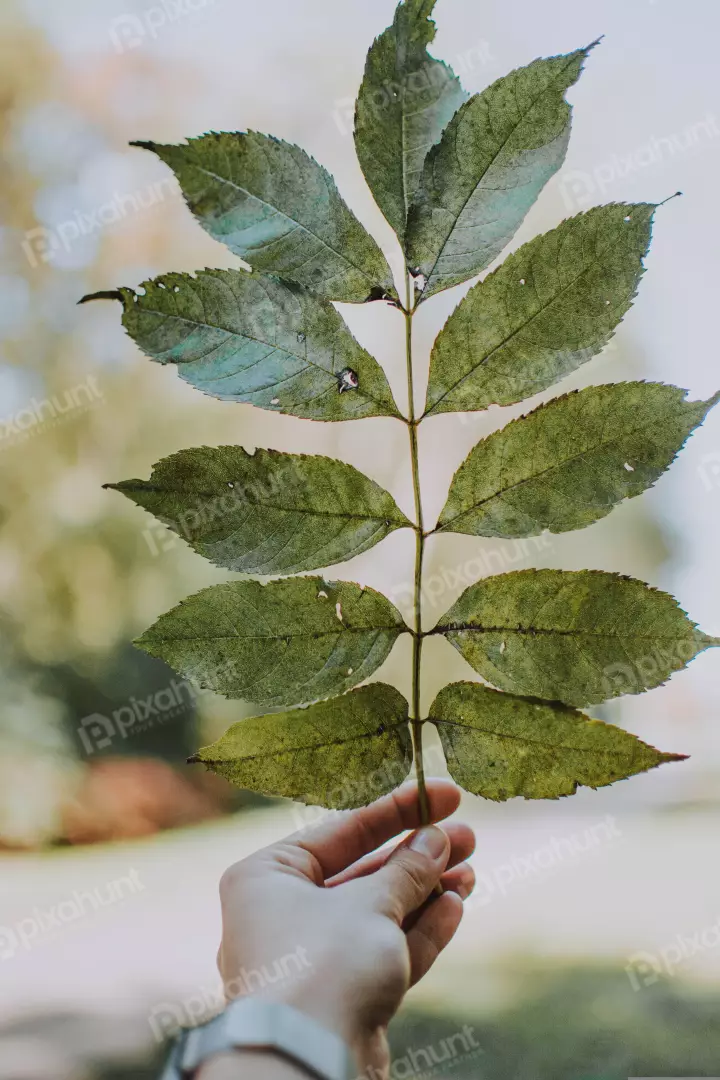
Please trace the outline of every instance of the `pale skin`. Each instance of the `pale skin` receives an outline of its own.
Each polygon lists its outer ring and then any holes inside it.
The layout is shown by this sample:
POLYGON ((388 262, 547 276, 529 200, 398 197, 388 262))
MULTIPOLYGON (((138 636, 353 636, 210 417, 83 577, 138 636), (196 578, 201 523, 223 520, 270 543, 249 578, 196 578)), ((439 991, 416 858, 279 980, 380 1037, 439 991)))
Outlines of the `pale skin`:
MULTIPOLYGON (((355 1056, 358 1076, 365 1072, 374 1078, 389 1076, 388 1026, 411 986, 424 977, 457 931, 463 912, 463 901, 474 888, 474 873, 466 861, 474 850, 475 838, 469 826, 454 822, 421 828, 417 785, 409 783, 368 807, 335 815, 228 868, 220 883, 223 930, 217 965, 231 997, 240 973, 267 970, 274 976, 281 958, 296 958, 287 975, 258 990, 265 998, 290 1004, 343 1037, 355 1056), (394 848, 377 849, 406 831, 411 834, 394 848)), ((301 1080, 309 1075, 305 1070, 273 1053, 242 1051, 219 1056, 206 1063, 198 1074, 201 1080, 301 1080)), ((445 821, 458 808, 461 792, 450 780, 427 780, 431 822, 445 821)))

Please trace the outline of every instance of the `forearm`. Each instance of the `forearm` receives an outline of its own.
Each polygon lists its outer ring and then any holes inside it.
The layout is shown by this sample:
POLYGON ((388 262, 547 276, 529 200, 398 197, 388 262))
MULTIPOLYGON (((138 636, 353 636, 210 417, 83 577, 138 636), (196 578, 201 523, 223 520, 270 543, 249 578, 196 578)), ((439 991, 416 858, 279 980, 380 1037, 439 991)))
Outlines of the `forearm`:
POLYGON ((289 1061, 281 1055, 264 1051, 260 1052, 241 1050, 217 1056, 204 1065, 198 1073, 198 1080, 308 1080, 309 1073, 300 1066, 289 1061))

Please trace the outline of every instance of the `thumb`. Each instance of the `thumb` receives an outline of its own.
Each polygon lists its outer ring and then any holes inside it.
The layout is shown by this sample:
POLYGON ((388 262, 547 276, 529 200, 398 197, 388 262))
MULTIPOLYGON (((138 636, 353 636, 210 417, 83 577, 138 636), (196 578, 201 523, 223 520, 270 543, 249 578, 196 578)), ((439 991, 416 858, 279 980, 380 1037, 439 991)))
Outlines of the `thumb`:
POLYGON ((367 879, 372 889, 378 909, 401 924, 405 918, 420 907, 432 893, 448 863, 451 845, 448 836, 439 828, 432 826, 421 829, 413 834, 407 842, 399 846, 381 869, 367 879))

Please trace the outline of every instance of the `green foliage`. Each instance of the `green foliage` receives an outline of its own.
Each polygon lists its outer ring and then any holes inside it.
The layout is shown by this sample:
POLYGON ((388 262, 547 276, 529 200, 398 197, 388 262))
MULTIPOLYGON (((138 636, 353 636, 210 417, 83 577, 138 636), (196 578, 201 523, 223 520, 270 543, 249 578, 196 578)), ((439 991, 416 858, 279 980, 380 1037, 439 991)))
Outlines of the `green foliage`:
POLYGON ((500 79, 461 107, 448 125, 438 145, 426 157, 417 197, 410 210, 407 243, 410 267, 425 277, 421 299, 463 282, 485 269, 509 242, 547 181, 558 171, 565 157, 570 134, 571 110, 564 98, 565 91, 579 78, 589 48, 566 55, 537 61, 500 79))
MULTIPOLYGON (((425 414, 415 418, 411 325, 418 303, 485 270, 512 237, 541 190, 565 159, 572 113, 564 95, 578 78, 591 46, 518 69, 469 100, 452 70, 426 52, 435 35, 432 0, 401 0, 394 21, 370 49, 357 106, 355 141, 363 171, 406 256, 405 302, 395 290, 385 257, 342 200, 329 173, 297 147, 259 133, 207 134, 178 147, 144 143, 174 170, 197 221, 253 268, 163 275, 141 289, 94 294, 121 300, 126 331, 153 361, 176 364, 183 379, 210 395, 308 419, 337 421, 387 415, 407 425, 416 515, 410 523, 389 494, 352 466, 331 459, 228 446, 186 449, 156 464, 149 479, 110 484, 160 519, 212 563, 236 572, 270 575, 316 570, 351 558, 402 527, 416 532, 414 627, 410 628, 387 598, 358 584, 313 577, 231 582, 204 590, 161 617, 136 643, 205 687, 267 706, 307 706, 241 721, 192 759, 254 791, 337 807, 360 805, 394 788, 415 765, 422 812, 427 813, 422 751, 421 650, 428 633, 446 639, 490 685, 459 682, 440 691, 426 718, 437 725, 451 773, 466 789, 489 799, 559 798, 584 785, 597 788, 683 756, 661 753, 625 732, 574 709, 655 687, 718 640, 702 633, 671 597, 637 580, 598 571, 533 570, 491 577, 470 586, 430 632, 423 628, 421 606, 425 539, 418 453, 418 426, 429 414, 513 404, 549 387, 602 350, 635 298, 650 240, 655 203, 615 204, 584 212, 520 248, 462 299, 433 347, 425 414), (365 302, 388 300, 406 319, 409 412, 400 414, 379 364, 357 343, 330 301, 365 302), (412 702, 384 682, 351 689, 375 672, 404 632, 412 634, 412 702)), ((658 383, 637 382, 588 388, 550 401, 479 442, 457 472, 435 531, 514 538, 586 527, 655 483, 719 397, 688 403, 685 391, 658 383)))
POLYGON ((204 589, 165 614, 135 642, 151 654, 165 660, 186 677, 223 694, 267 705, 299 704, 346 691, 372 674, 386 658, 399 634, 406 628, 400 614, 381 593, 349 582, 326 582, 321 578, 306 577, 276 580, 265 585, 255 581, 233 582, 204 589))
POLYGON ((211 133, 187 141, 187 145, 160 145, 150 142, 132 143, 156 153, 175 173, 189 207, 203 228, 256 270, 274 274, 312 289, 327 299, 361 304, 373 295, 395 295, 391 271, 381 251, 343 201, 330 174, 300 148, 276 138, 253 132, 241 133, 211 133))
POLYGON ((434 40, 436 28, 430 17, 437 0, 409 0, 398 6, 393 24, 375 41, 368 54, 364 78, 356 102, 355 145, 363 172, 378 205, 404 245, 408 214, 419 185, 427 152, 440 140, 446 126, 467 96, 458 79, 447 65, 428 54, 427 47, 434 40))
POLYGON ((362 805, 391 791, 407 777, 412 765, 412 749, 408 726, 408 705, 402 694, 389 684, 376 683, 350 692, 342 698, 321 702, 304 709, 250 718, 235 724, 213 745, 203 748, 190 760, 201 762, 238 785, 269 795, 283 796, 307 803, 341 809, 362 805))
POLYGON ((634 579, 601 571, 566 571, 546 569, 515 572, 486 579, 470 586, 440 620, 433 633, 443 634, 479 674, 494 686, 515 694, 527 695, 578 706, 597 703, 622 694, 636 694, 662 684, 671 673, 682 668, 699 653, 720 642, 700 632, 671 596, 634 579))
POLYGON ((477 444, 454 477, 447 502, 439 518, 437 531, 504 537, 523 537, 580 529, 607 515, 622 499, 635 497, 654 484, 674 459, 693 429, 701 423, 720 395, 707 402, 685 402, 685 391, 673 386, 640 382, 592 387, 557 398, 477 444))
POLYGON ((180 452, 155 464, 149 481, 129 480, 111 486, 154 514, 211 562, 235 571, 265 575, 312 570, 349 559, 373 546, 395 529, 412 526, 388 493, 352 466, 326 457, 287 454, 271 450, 258 450, 252 455, 241 447, 195 448, 180 452))
POLYGON ((654 205, 611 204, 583 213, 521 247, 494 272, 473 288, 453 313, 435 342, 431 359, 426 415, 517 403, 550 386, 587 361, 606 345, 614 330, 631 305, 644 270, 642 259, 648 251, 654 205))
POLYGON ((683 760, 683 755, 663 754, 621 729, 589 718, 582 713, 561 704, 510 695, 470 682, 450 684, 440 691, 431 707, 429 717, 438 728, 450 773, 466 790, 499 802, 517 796, 533 799, 553 798, 574 794, 580 784, 595 789, 672 761, 683 760))
POLYGON ((196 275, 171 274, 143 283, 144 295, 128 289, 119 289, 124 307, 123 322, 125 329, 146 355, 161 363, 176 363, 182 378, 208 395, 226 400, 246 402, 274 411, 316 420, 335 421, 382 415, 399 415, 385 376, 377 361, 361 348, 332 304, 297 285, 261 275, 231 270, 207 270, 196 275), (354 372, 358 380, 353 392, 337 392, 345 369, 354 372))

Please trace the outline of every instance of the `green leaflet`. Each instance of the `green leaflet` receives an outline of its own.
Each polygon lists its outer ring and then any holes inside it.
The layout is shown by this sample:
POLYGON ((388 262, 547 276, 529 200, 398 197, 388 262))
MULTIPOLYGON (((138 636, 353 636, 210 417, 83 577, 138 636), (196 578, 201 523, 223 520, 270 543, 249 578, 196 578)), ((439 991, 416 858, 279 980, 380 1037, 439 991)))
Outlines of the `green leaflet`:
POLYGON ((406 779, 412 763, 412 748, 408 725, 408 705, 403 696, 391 685, 376 683, 351 692, 344 696, 299 710, 245 719, 233 725, 219 741, 200 750, 190 761, 201 762, 236 785, 267 795, 283 796, 306 803, 339 809, 362 806, 391 791, 406 779))
POLYGON ((342 562, 374 546, 392 531, 411 525, 390 494, 350 465, 327 457, 289 454, 259 448, 253 455, 238 446, 186 449, 155 464, 149 481, 131 480, 107 486, 119 491, 151 512, 214 564, 239 572, 266 575, 306 571, 342 562))
POLYGON ((662 684, 672 672, 682 669, 697 655, 720 641, 701 633, 672 597, 635 579, 600 571, 526 570, 488 578, 468 588, 432 631, 444 635, 482 677, 501 690, 579 706, 594 703, 625 694, 635 694, 662 684))
POLYGON ((437 531, 512 538, 538 535, 546 529, 556 533, 582 528, 607 515, 622 499, 635 497, 654 484, 672 462, 690 434, 720 398, 720 394, 706 402, 685 402, 686 390, 658 383, 633 382, 586 388, 551 401, 486 438, 475 447, 453 478, 448 500, 440 516, 437 531))
POLYGON ((475 683, 463 682, 446 686, 438 695, 430 710, 430 719, 437 725, 451 776, 467 791, 500 802, 519 795, 527 799, 553 799, 574 794, 580 785, 595 789, 646 771, 667 762, 685 760, 684 755, 662 753, 619 728, 590 718, 566 706, 499 693, 475 683))
POLYGON ((644 269, 642 261, 650 245, 654 204, 613 204, 593 209, 563 222, 559 227, 530 241, 509 257, 496 271, 472 288, 447 321, 432 350, 426 414, 485 409, 492 404, 507 405, 519 402, 549 387, 598 353, 610 340, 612 333, 632 304, 644 269))
POLYGON ((382 252, 341 198, 332 176, 302 149, 279 139, 251 131, 246 133, 209 133, 179 145, 161 145, 149 141, 132 144, 152 151, 174 170, 189 208, 205 230, 256 269, 279 275, 312 289, 327 299, 359 304, 386 294, 395 296, 391 271, 382 252))
POLYGON ((212 586, 186 599, 164 615, 134 643, 196 682, 231 698, 241 698, 265 705, 294 705, 343 692, 369 677, 385 660, 398 636, 407 629, 398 610, 380 593, 349 582, 328 582, 319 577, 280 580, 264 585, 254 581, 234 582, 212 586))
MULTIPOLYGON (((270 576, 320 571, 368 550, 398 528, 417 533, 414 574, 418 628, 422 625, 423 523, 417 424, 430 415, 514 404, 545 390, 601 351, 635 299, 651 237, 655 203, 613 204, 582 213, 520 248, 469 292, 447 321, 432 350, 425 411, 416 417, 413 390, 413 317, 419 303, 486 270, 516 233, 533 203, 564 160, 572 122, 565 95, 579 77, 591 46, 515 70, 469 100, 452 69, 430 55, 436 0, 397 0, 394 21, 370 47, 356 109, 355 144, 363 172, 382 212, 399 237, 416 302, 401 303, 385 256, 342 199, 331 175, 298 146, 256 132, 210 133, 175 146, 141 142, 173 170, 193 214, 205 230, 253 268, 165 274, 143 284, 82 298, 120 300, 124 327, 143 352, 209 396, 321 422, 392 416, 408 426, 416 524, 408 520, 389 493, 350 465, 325 457, 225 446, 186 449, 155 464, 150 477, 109 485, 149 511, 213 564, 238 573, 270 576), (386 299, 404 315, 409 416, 400 414, 382 367, 352 336, 333 302, 361 303, 386 299)), ((206 688, 282 711, 243 720, 191 759, 251 790, 336 808, 360 806, 397 787, 412 769, 423 778, 419 703, 423 632, 412 631, 386 596, 358 584, 318 576, 230 582, 203 590, 163 615, 135 644, 206 688), (403 632, 412 635, 413 739, 407 701, 394 687, 369 684, 403 632)), ((664 753, 574 708, 658 686, 720 639, 704 635, 670 596, 631 578, 599 571, 539 570, 506 574, 471 585, 430 633, 444 636, 494 689, 473 682, 445 686, 431 708, 452 776, 469 790, 490 799, 555 798, 613 782, 683 756, 664 753)), ((546 404, 478 443, 457 472, 434 532, 513 538, 585 527, 654 484, 720 394, 706 402, 688 402, 685 391, 658 383, 633 382, 576 391, 546 404)), ((420 779, 419 801, 423 822, 428 812, 420 779)))
POLYGON ((409 207, 417 189, 427 153, 437 141, 455 112, 468 96, 450 67, 429 55, 426 47, 435 39, 436 27, 430 17, 437 0, 403 0, 396 9, 393 25, 378 37, 369 51, 356 109, 355 146, 365 178, 380 208, 403 244, 409 207))
POLYGON ((161 363, 175 363, 184 380, 212 397, 249 403, 273 411, 316 420, 340 421, 372 416, 399 415, 384 372, 373 357, 359 345, 334 307, 301 287, 258 274, 232 270, 204 270, 194 276, 170 273, 143 283, 144 294, 123 287, 116 295, 123 302, 123 326, 142 351, 161 363))
POLYGON ((428 154, 416 199, 410 211, 407 243, 409 265, 425 278, 422 299, 472 278, 488 266, 509 242, 545 184, 562 165, 569 141, 571 112, 563 93, 578 79, 590 47, 562 56, 539 60, 502 78, 463 105, 445 130, 441 140, 428 154))

